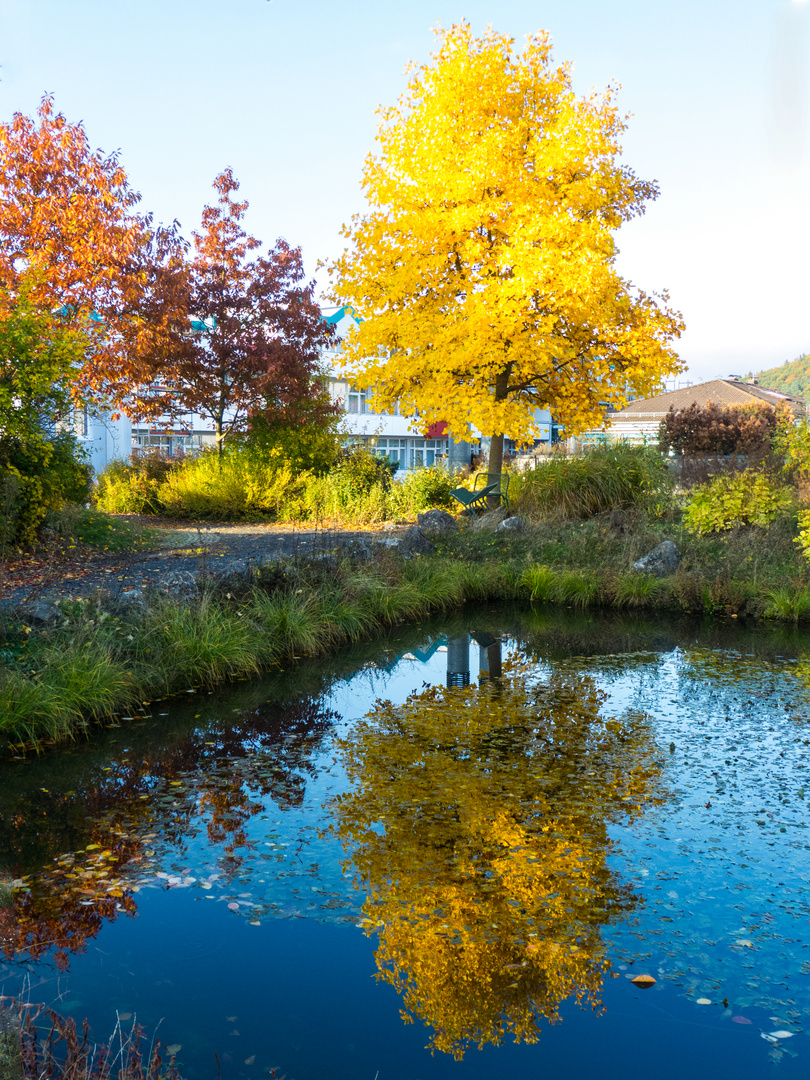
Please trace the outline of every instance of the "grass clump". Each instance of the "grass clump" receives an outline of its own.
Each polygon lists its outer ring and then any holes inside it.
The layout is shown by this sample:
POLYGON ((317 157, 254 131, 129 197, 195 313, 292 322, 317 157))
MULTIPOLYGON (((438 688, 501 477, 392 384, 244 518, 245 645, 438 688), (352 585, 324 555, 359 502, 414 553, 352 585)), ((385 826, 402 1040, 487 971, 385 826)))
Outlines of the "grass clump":
POLYGON ((596 447, 574 457, 555 456, 523 476, 516 492, 516 504, 519 512, 538 518, 584 519, 615 509, 648 506, 670 487, 665 463, 660 454, 651 448, 620 443, 596 447))

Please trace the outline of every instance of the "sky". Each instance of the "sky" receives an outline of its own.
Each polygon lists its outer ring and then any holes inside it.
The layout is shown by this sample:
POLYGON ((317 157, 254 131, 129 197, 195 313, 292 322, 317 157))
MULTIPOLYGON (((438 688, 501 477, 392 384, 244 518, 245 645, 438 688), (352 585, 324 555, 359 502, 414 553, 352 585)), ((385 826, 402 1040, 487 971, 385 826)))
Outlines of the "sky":
POLYGON ((392 9, 371 0, 196 0, 136 0, 128 5, 93 0, 0 0, 0 122, 19 112, 33 115, 45 91, 70 121, 83 121, 92 146, 119 153, 132 185, 158 221, 179 220, 186 236, 198 225, 203 205, 216 201, 211 181, 226 165, 232 168, 250 205, 245 226, 259 239, 272 243, 280 235, 303 250, 307 273, 326 285, 319 262, 335 258, 343 248, 340 226, 365 207, 360 183, 364 159, 374 148, 379 106, 394 104, 406 86, 406 62, 426 63, 437 45, 433 29, 466 19, 478 33, 489 24, 519 41, 541 28, 551 33, 555 60, 573 63, 575 89, 582 94, 619 84, 618 107, 630 117, 623 142, 624 161, 641 177, 658 181, 661 193, 645 214, 618 231, 619 269, 628 280, 648 291, 668 291, 671 306, 682 313, 687 328, 676 347, 692 381, 762 370, 810 351, 810 2, 803 0, 514 0, 411 0, 392 9))

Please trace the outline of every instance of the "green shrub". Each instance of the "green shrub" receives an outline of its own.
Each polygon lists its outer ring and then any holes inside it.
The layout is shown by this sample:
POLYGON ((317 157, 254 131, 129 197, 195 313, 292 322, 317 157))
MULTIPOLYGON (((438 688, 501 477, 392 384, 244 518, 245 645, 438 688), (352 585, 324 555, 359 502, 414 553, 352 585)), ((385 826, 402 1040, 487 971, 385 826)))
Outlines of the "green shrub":
POLYGON ((531 516, 553 516, 565 519, 586 518, 614 509, 645 506, 670 485, 665 463, 658 452, 651 448, 620 443, 595 447, 578 456, 570 457, 555 456, 524 475, 515 503, 522 512, 531 516))
POLYGON ((458 509, 458 504, 450 497, 450 492, 461 485, 462 477, 457 473, 438 466, 431 466, 412 470, 406 474, 397 492, 403 516, 413 516, 424 511, 435 508, 446 509, 458 509))
POLYGON ((0 544, 30 542, 48 512, 71 502, 83 502, 89 497, 91 470, 77 441, 70 432, 61 432, 51 439, 44 434, 21 439, 0 437, 0 544))
POLYGON ((127 513, 150 514, 160 514, 163 510, 160 494, 161 486, 169 475, 180 467, 180 463, 155 454, 141 456, 129 462, 114 460, 96 478, 95 503, 102 512, 114 514, 127 513))
POLYGON ((683 516, 685 527, 694 534, 699 535, 726 531, 744 525, 767 526, 781 515, 795 507, 795 492, 780 481, 764 473, 745 469, 742 473, 722 475, 697 488, 691 494, 683 516))

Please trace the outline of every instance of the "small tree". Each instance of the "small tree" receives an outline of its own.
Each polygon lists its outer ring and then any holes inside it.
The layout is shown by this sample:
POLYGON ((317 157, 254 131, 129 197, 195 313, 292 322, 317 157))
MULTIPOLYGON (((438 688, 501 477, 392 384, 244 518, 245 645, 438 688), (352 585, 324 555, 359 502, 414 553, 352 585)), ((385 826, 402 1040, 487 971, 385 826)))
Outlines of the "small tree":
POLYGON ((319 410, 325 417, 335 410, 323 396, 318 364, 321 347, 330 340, 331 328, 324 322, 314 298, 314 281, 304 285, 301 251, 280 238, 266 256, 250 257, 262 244, 245 232, 241 223, 249 204, 232 199, 239 186, 229 168, 214 180, 220 205, 204 207, 201 232, 193 234, 196 253, 179 272, 184 300, 178 309, 190 312, 192 324, 175 319, 166 358, 158 357, 154 368, 167 383, 162 394, 153 387, 141 394, 134 406, 135 414, 154 413, 160 409, 174 415, 190 411, 206 414, 213 421, 217 450, 221 453, 226 438, 233 433, 247 431, 257 414, 268 424, 280 421, 294 422, 305 413, 310 421, 319 410))
POLYGON ((568 66, 553 67, 547 35, 531 36, 519 55, 512 40, 491 30, 478 39, 464 22, 440 34, 440 52, 414 74, 398 106, 382 110, 378 156, 367 158, 363 180, 370 210, 343 229, 350 246, 332 268, 334 302, 350 306, 360 321, 345 343, 354 382, 373 388, 375 405, 418 413, 425 426, 444 419, 453 435, 465 439, 470 423, 491 438, 490 471, 501 470, 504 432, 521 441, 536 436, 535 409, 549 407, 571 434, 601 423, 606 403, 624 404, 630 391, 646 395, 681 364, 668 344, 681 330, 680 318, 655 297, 633 288, 617 271, 614 232, 657 194, 656 184, 640 180, 618 159, 624 122, 615 107, 613 91, 583 99, 574 94, 568 66))

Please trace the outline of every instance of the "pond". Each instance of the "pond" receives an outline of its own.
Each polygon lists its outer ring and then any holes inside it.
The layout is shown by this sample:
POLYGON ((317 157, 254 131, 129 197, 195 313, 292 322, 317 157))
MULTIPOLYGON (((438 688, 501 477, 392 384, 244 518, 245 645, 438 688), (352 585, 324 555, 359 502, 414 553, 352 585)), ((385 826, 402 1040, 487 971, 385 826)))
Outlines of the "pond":
POLYGON ((500 607, 412 627, 317 664, 306 660, 263 681, 151 703, 86 746, 3 765, 0 795, 0 869, 18 881, 14 906, 0 907, 0 991, 88 1021, 99 1040, 134 1020, 173 1049, 182 1076, 351 1080, 624 1076, 632 1069, 653 1070, 659 1079, 689 1075, 806 1077, 810 1068, 810 845, 804 799, 810 799, 810 644, 800 632, 500 607))

